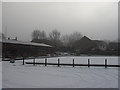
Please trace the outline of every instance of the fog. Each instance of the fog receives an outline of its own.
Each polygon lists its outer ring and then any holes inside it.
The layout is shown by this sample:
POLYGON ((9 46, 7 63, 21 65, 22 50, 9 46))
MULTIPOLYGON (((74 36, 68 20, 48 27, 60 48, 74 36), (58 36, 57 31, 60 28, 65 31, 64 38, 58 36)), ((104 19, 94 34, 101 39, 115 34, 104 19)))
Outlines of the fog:
POLYGON ((0 1, 0 33, 2 33, 2 3, 0 1))
POLYGON ((70 34, 76 31, 79 32, 81 32, 81 34, 87 36, 92 39, 105 40, 116 40, 118 37, 118 3, 116 2, 65 2, 39 2, 15 2, 3 2, 2 11, 2 16, 3 14, 2 20, 3 18, 2 26, 3 26, 2 30, 4 34, 8 37, 13 38, 18 37, 18 40, 25 41, 31 40, 31 34, 33 30, 37 29, 46 31, 46 33, 48 33, 55 29, 56 29, 62 33, 60 34, 70 34))

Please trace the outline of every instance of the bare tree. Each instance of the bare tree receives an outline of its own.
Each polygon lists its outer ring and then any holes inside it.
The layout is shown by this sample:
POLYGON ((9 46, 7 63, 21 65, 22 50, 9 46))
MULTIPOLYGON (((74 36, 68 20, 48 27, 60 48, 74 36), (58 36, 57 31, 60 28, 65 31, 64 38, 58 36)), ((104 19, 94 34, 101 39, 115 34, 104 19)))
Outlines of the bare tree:
POLYGON ((69 46, 69 41, 70 35, 66 35, 68 34, 64 35, 61 37, 61 40, 63 44, 65 47, 69 46))
POLYGON ((45 31, 40 31, 39 39, 46 39, 47 38, 46 33, 45 31))
POLYGON ((79 32, 75 32, 69 35, 63 35, 62 38, 63 45, 66 46, 72 47, 72 45, 76 40, 80 40, 82 38, 82 34, 79 32))
POLYGON ((46 33, 45 31, 35 30, 32 32, 32 40, 39 39, 46 39, 47 38, 46 33))
POLYGON ((55 29, 54 31, 53 29, 53 31, 49 33, 49 39, 53 41, 57 41, 60 40, 60 36, 61 36, 60 32, 55 29))
POLYGON ((34 30, 32 33, 32 40, 37 39, 39 39, 40 33, 40 31, 38 30, 34 30))
POLYGON ((70 42, 75 42, 73 41, 80 40, 82 38, 82 34, 79 32, 73 32, 75 33, 71 34, 69 40, 70 38, 70 42))
POLYGON ((0 39, 6 39, 6 38, 4 34, 5 33, 0 33, 0 39))
POLYGON ((49 38, 52 43, 55 47, 58 47, 62 45, 60 44, 62 44, 60 39, 61 35, 61 33, 55 29, 54 31, 53 29, 53 31, 49 33, 49 38))

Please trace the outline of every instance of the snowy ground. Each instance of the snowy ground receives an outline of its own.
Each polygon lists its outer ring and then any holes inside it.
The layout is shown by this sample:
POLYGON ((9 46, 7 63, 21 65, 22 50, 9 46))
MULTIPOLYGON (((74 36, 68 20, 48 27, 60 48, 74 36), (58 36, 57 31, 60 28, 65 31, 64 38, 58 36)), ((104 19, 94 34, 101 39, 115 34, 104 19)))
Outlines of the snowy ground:
POLYGON ((2 62, 0 60, 0 90, 2 87, 2 62))
MULTIPOLYGON (((49 66, 45 67, 44 65, 35 65, 37 66, 29 65, 22 65, 22 61, 15 61, 17 62, 12 64, 7 61, 4 61, 2 64, 2 69, 3 71, 2 76, 3 81, 2 82, 3 88, 118 88, 118 68, 116 68, 110 67, 106 69, 103 67, 91 67, 89 68, 85 66, 81 67, 78 66, 73 68, 72 66, 63 66, 59 67, 55 66, 49 66)), ((107 58, 108 60, 108 64, 118 64, 118 57, 64 57, 59 57, 62 63, 72 63, 72 59, 74 58, 75 59, 75 63, 83 63, 83 64, 87 63, 87 59, 89 58, 91 60, 91 64, 92 63, 104 64, 104 60, 107 58)), ((48 62, 52 62, 57 63, 57 61, 58 57, 54 58, 48 58, 48 62)), ((36 62, 44 62, 44 59, 37 59, 36 62)), ((31 60, 25 60, 28 61, 33 61, 31 60)))

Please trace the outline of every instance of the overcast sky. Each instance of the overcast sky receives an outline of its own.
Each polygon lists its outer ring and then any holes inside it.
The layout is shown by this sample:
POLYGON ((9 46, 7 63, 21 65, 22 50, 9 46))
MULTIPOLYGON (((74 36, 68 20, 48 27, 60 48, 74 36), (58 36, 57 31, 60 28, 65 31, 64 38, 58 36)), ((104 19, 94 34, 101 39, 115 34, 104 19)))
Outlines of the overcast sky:
POLYGON ((2 31, 2 3, 0 1, 0 34, 2 31))
POLYGON ((56 29, 62 33, 60 34, 70 34, 76 31, 82 33, 82 35, 85 35, 92 39, 111 40, 116 40, 118 37, 118 3, 116 2, 74 2, 62 2, 55 3, 53 2, 44 2, 46 3, 40 2, 39 3, 37 2, 12 2, 13 3, 8 2, 4 2, 3 5, 2 9, 3 11, 3 20, 2 24, 3 28, 3 33, 4 33, 9 37, 13 38, 17 36, 18 38, 18 40, 26 41, 31 40, 31 34, 33 30, 37 29, 46 31, 46 33, 48 33, 53 30, 56 29))

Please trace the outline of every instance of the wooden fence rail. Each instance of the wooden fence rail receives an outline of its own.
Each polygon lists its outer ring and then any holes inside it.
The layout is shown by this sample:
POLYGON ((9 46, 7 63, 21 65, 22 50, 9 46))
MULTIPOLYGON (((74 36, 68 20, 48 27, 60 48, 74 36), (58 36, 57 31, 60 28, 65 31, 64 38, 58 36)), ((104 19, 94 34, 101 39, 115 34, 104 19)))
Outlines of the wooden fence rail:
MULTIPOLYGON (((13 60, 23 60, 22 64, 24 65, 25 63, 28 64, 33 64, 35 66, 37 64, 46 65, 44 66, 51 65, 57 65, 58 67, 62 65, 65 66, 74 66, 72 67, 79 66, 86 66, 91 67, 89 66, 102 67, 106 67, 104 68, 111 67, 120 67, 120 65, 109 65, 107 64, 108 60, 106 59, 104 60, 104 64, 92 64, 90 63, 90 59, 88 59, 88 63, 86 64, 75 64, 75 60, 73 58, 73 63, 72 64, 60 63, 60 59, 58 57, 58 62, 56 63, 49 63, 47 62, 47 58, 45 58, 45 62, 43 63, 36 62, 35 58, 36 59, 37 58, 30 57, 32 58, 17 58, 13 60), (28 59, 33 59, 33 62, 26 62, 24 61, 28 59)), ((4 61, 4 60, 3 59, 3 61, 4 61)), ((5 61, 6 61, 6 60, 5 59, 5 61)), ((9 59, 9 61, 10 61, 10 60, 9 59)))
MULTIPOLYGON (((103 67, 107 68, 108 67, 120 67, 120 65, 108 65, 107 63, 107 59, 105 59, 105 63, 103 64, 92 64, 90 63, 90 59, 88 59, 88 64, 75 64, 74 62, 75 60, 73 58, 73 63, 71 64, 64 63, 60 63, 60 59, 58 57, 58 62, 56 63, 47 63, 47 59, 45 57, 45 62, 43 63, 35 62, 35 59, 33 59, 33 62, 26 62, 26 64, 34 64, 32 65, 38 64, 47 66, 48 65, 54 65, 58 66, 58 67, 62 65, 63 66, 74 66, 72 67, 79 66, 86 66, 90 67, 90 66, 103 67)), ((24 64, 23 63, 23 65, 24 65, 24 64)))
MULTIPOLYGON (((106 66, 103 64, 90 64, 89 66, 97 66, 104 67, 106 66)), ((30 62, 26 62, 26 64, 38 64, 45 65, 45 63, 41 63, 37 62, 36 63, 30 62)), ((73 66, 73 64, 70 64, 60 63, 59 66, 61 65, 66 66, 73 66)), ((87 66, 89 65, 87 64, 74 64, 74 66, 87 66)), ((108 67, 120 67, 120 65, 106 65, 108 67)), ((47 65, 56 65, 57 67, 58 63, 47 63, 47 65)))

